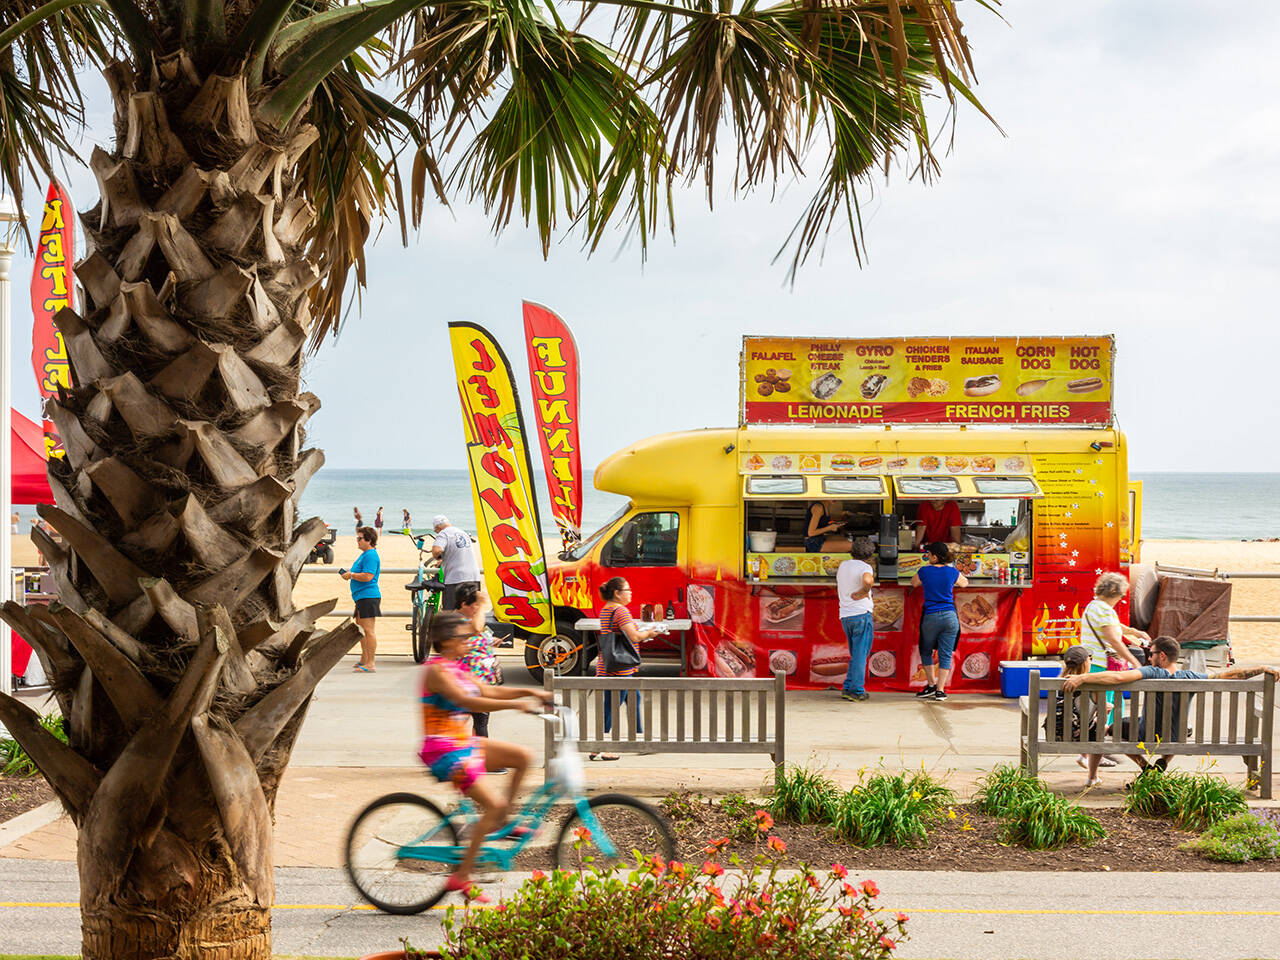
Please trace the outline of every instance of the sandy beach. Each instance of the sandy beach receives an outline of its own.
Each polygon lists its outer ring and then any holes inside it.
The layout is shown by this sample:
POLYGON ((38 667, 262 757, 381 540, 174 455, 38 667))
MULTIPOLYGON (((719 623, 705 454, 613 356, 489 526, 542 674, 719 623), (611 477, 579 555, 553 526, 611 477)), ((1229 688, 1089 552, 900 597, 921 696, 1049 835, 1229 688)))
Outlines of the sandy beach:
MULTIPOLYGON (((1146 540, 1142 546, 1142 561, 1228 572, 1266 571, 1280 574, 1280 542, 1255 542, 1188 540, 1146 540)), ((339 597, 338 611, 351 608, 348 587, 336 574, 338 567, 349 567, 357 555, 353 533, 343 533, 337 538, 334 565, 313 564, 305 567, 294 593, 296 603, 301 607, 331 597, 339 597)), ((1232 624, 1233 650, 1238 660, 1280 662, 1280 623, 1232 624)), ((1280 580, 1233 580, 1232 609, 1233 615, 1280 615, 1280 580)), ((384 571, 397 568, 416 569, 419 554, 410 537, 388 531, 379 540, 378 549, 384 571)), ((396 574, 384 572, 382 579, 383 611, 407 611, 410 607, 409 595, 402 586, 414 578, 412 573, 396 574)), ((407 619, 386 618, 379 626, 379 653, 391 654, 409 651, 407 619)), ((35 549, 27 537, 13 537, 14 564, 35 564, 35 549)))

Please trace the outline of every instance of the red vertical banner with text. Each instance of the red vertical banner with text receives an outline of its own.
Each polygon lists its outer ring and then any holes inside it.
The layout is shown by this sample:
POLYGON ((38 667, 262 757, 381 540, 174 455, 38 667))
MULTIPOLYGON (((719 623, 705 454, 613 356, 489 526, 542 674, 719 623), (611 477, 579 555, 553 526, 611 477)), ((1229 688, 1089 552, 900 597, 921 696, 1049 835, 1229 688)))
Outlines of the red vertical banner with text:
POLYGON ((522 305, 535 414, 553 515, 565 544, 577 542, 581 537, 582 507, 582 473, 579 437, 579 370, 576 344, 566 324, 556 314, 542 306, 526 301, 522 305))
MULTIPOLYGON (((62 308, 72 306, 74 247, 73 213, 68 195, 58 182, 52 181, 49 187, 41 219, 31 285, 31 298, 33 317, 32 346, 32 362, 38 389, 44 402, 55 396, 59 386, 71 387, 70 367, 62 334, 54 327, 53 318, 62 308)), ((62 441, 49 417, 42 416, 46 457, 63 457, 62 441)))
POLYGON ((478 325, 458 321, 448 325, 463 419, 479 544, 484 565, 485 581, 497 618, 534 634, 553 634, 554 624, 532 472, 518 396, 508 359, 491 335, 478 325))

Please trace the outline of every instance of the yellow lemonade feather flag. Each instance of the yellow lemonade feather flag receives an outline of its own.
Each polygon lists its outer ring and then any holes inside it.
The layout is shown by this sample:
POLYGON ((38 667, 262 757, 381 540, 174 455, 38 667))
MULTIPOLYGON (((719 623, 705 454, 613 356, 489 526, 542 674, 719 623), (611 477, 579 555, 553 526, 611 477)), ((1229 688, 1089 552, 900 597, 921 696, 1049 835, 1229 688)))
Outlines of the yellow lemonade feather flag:
POLYGON ((457 322, 448 325, 461 406, 479 543, 484 566, 486 587, 498 618, 534 634, 554 634, 554 617, 550 603, 546 566, 530 460, 518 395, 507 358, 492 336, 476 324, 457 322))

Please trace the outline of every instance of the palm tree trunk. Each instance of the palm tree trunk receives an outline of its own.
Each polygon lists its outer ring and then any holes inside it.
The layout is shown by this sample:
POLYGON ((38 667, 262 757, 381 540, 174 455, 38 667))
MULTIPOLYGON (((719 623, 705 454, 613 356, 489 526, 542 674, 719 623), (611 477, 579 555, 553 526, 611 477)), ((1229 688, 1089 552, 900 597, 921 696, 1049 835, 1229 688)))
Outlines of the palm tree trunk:
POLYGON ((68 722, 69 747, 42 732, 30 709, 0 696, 0 717, 46 774, 78 826, 84 958, 269 958, 272 896, 272 816, 276 791, 314 686, 359 637, 353 622, 322 633, 315 624, 337 601, 295 610, 291 592, 306 555, 325 529, 321 519, 295 523, 297 499, 324 456, 303 448, 303 425, 320 404, 300 390, 301 352, 311 324, 307 293, 319 274, 302 253, 313 211, 291 182, 290 171, 316 138, 312 127, 273 132, 254 123, 243 76, 203 78, 181 52, 141 71, 119 64, 108 72, 116 107, 117 150, 93 154, 102 202, 83 216, 92 252, 77 266, 89 300, 82 315, 65 308, 55 319, 70 356, 74 386, 51 405, 66 447, 66 460, 49 464, 55 503, 38 511, 61 537, 32 533, 57 578, 59 601, 46 609, 8 604, 0 614, 37 649, 68 722))

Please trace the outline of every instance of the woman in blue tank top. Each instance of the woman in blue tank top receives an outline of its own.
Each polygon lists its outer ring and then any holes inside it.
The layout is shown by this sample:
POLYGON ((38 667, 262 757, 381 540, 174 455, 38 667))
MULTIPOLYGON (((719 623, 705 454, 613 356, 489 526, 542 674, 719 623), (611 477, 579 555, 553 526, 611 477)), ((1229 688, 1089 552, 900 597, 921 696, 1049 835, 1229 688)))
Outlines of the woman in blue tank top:
POLYGON ((922 699, 947 700, 946 686, 952 671, 952 658, 958 641, 959 623, 954 597, 954 588, 968 586, 968 580, 952 565, 953 557, 947 543, 934 542, 925 549, 930 563, 920 568, 912 579, 913 586, 923 588, 923 606, 920 627, 919 647, 920 659, 926 675, 926 685, 916 696, 922 699), (937 656, 936 668, 934 664, 935 651, 937 656))

